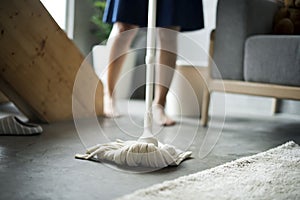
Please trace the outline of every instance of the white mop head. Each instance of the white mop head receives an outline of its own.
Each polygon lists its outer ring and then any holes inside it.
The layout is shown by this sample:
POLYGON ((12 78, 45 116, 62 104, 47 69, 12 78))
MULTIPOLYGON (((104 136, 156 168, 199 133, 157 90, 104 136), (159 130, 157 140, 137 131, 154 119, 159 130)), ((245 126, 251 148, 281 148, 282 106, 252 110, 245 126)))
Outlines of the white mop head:
POLYGON ((189 151, 185 152, 174 147, 170 145, 158 143, 158 146, 156 146, 152 143, 147 143, 139 141, 127 141, 117 140, 116 142, 112 142, 104 144, 99 144, 88 149, 86 154, 78 154, 74 157, 81 159, 92 160, 104 161, 108 161, 113 162, 119 165, 125 166, 136 167, 141 167, 162 168, 171 165, 178 165, 185 159, 191 157, 192 152, 189 151))

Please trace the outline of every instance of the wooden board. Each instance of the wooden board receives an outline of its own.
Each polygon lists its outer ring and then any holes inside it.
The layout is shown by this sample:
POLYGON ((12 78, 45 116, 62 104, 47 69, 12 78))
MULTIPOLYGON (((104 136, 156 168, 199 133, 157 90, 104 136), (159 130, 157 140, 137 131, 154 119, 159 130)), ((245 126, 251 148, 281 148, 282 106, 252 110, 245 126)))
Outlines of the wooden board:
MULTIPOLYGON (((0 79, 0 90, 13 102, 31 119, 37 118, 46 122, 53 122, 72 118, 72 92, 76 74, 84 60, 83 56, 74 44, 60 28, 41 3, 37 0, 1 0, 0 7, 0 79)), ((95 99, 93 107, 97 115, 101 115, 103 110, 102 102, 103 96, 102 86, 91 67, 85 77, 87 81, 82 86, 82 91, 87 91, 95 82, 99 82, 95 95, 95 99)), ((90 107, 90 101, 86 100, 82 97, 78 97, 78 105, 82 106, 82 116, 89 116, 91 111, 84 112, 86 107, 90 107)))
POLYGON ((0 93, 0 104, 3 103, 9 102, 9 101, 5 95, 1 92, 0 93))

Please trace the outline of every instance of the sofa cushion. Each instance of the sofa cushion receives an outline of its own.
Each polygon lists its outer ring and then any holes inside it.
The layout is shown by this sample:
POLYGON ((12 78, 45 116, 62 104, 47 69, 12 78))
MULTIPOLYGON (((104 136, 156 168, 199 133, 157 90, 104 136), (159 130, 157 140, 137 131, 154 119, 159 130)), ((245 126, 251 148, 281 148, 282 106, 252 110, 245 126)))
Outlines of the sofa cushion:
POLYGON ((271 33, 272 29, 274 15, 280 5, 274 0, 218 0, 217 12, 216 29, 215 35, 213 59, 217 67, 212 66, 211 74, 213 78, 218 78, 239 80, 243 80, 243 69, 244 47, 246 38, 252 35, 271 33))
POLYGON ((268 83, 286 85, 295 86, 300 86, 300 36, 293 36, 265 35, 260 35, 254 36, 248 38, 245 45, 244 71, 245 81, 268 83))

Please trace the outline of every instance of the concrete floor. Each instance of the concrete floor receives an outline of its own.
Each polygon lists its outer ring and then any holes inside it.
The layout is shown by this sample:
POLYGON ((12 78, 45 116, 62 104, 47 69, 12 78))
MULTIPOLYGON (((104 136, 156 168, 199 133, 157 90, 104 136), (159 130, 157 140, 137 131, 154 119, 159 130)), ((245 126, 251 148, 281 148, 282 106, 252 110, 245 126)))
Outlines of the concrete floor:
MULTIPOLYGON (((84 145, 89 145, 94 142, 88 133, 99 133, 99 127, 91 123, 85 121, 86 126, 81 129, 87 135, 81 134, 81 141, 75 128, 73 121, 62 122, 49 125, 43 125, 44 131, 41 135, 24 137, 0 136, 0 199, 106 199, 112 199, 134 191, 157 183, 204 170, 244 156, 253 155, 291 140, 300 143, 300 117, 296 116, 280 114, 275 116, 259 115, 234 114, 226 117, 226 122, 216 145, 210 153, 203 158, 199 157, 199 151, 206 135, 218 136, 217 129, 222 128, 221 117, 215 116, 217 122, 209 129, 198 126, 198 120, 194 118, 184 118, 175 126, 159 130, 156 126, 157 135, 161 141, 171 143, 179 147, 192 150, 194 158, 187 160, 177 167, 171 167, 148 173, 135 173, 131 171, 118 169, 107 164, 74 159, 75 153, 84 153, 84 145)), ((130 138, 130 134, 139 134, 143 120, 143 112, 135 108, 135 113, 130 116, 126 115, 116 120, 99 118, 100 125, 108 138, 112 140, 116 138, 126 139, 130 138), (129 134, 121 134, 125 131, 129 134)), ((14 113, 19 114, 13 107, 7 105, 0 107, 2 115, 14 113)), ((101 142, 105 142, 102 136, 98 138, 102 138, 101 142)), ((216 138, 212 138, 212 144, 216 138)), ((138 103, 137 108, 142 105, 138 103)))

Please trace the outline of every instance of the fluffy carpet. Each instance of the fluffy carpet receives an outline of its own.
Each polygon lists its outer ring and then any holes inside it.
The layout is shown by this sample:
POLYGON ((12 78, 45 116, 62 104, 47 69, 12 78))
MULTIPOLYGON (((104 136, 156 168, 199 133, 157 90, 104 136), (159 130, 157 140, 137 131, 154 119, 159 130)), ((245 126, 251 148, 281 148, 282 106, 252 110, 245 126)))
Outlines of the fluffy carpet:
POLYGON ((129 200, 141 199, 145 200, 179 199, 227 199, 300 199, 300 149, 299 145, 291 141, 273 149, 251 156, 242 158, 211 169, 203 171, 159 184, 152 186, 148 188, 139 190, 131 194, 118 198, 121 200, 129 200))

